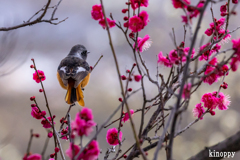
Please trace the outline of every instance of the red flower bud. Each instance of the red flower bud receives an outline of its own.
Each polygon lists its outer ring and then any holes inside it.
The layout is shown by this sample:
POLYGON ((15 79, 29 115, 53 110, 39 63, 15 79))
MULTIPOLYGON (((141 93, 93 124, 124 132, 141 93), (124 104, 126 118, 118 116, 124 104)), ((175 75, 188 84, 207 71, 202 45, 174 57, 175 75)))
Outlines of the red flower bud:
POLYGON ((128 19, 128 17, 126 15, 123 19, 125 20, 123 21, 127 21, 128 19))
POLYGON ((127 73, 130 73, 130 70, 126 70, 127 73))
POLYGON ((132 78, 129 78, 129 81, 132 81, 132 78))
POLYGON ((228 15, 228 12, 221 12, 221 15, 222 17, 228 15))
POLYGON ((30 65, 30 68, 34 68, 34 65, 30 65))
POLYGON ((121 102, 123 101, 122 98, 117 99, 121 102))
POLYGON ((35 96, 33 96, 31 97, 30 98, 31 101, 35 100, 35 96))
POLYGON ((55 152, 59 152, 60 149, 57 147, 55 148, 55 152))
POLYGON ((126 159, 127 157, 127 155, 122 156, 126 159))
POLYGON ((55 157, 55 153, 53 153, 49 155, 51 156, 49 157, 54 158, 55 157))
POLYGON ((68 121, 66 120, 63 121, 65 122, 63 123, 68 124, 68 121))
POLYGON ((209 112, 213 117, 215 115, 215 111, 210 110, 209 112))
POLYGON ((31 107, 36 107, 36 104, 31 104, 31 107))
POLYGON ((129 9, 122 9, 122 13, 126 13, 128 10, 129 9))
POLYGON ((129 88, 128 91, 131 92, 132 90, 132 88, 129 88))
POLYGON ((32 61, 34 61, 33 57, 31 60, 32 61))
POLYGON ((93 70, 93 68, 94 67, 90 66, 90 69, 93 70))
POLYGON ((133 65, 135 68, 136 64, 136 63, 134 63, 133 65))
POLYGON ((63 116, 60 120, 60 123, 64 123, 63 122, 65 118, 63 116))
POLYGON ((130 38, 134 38, 134 33, 132 31, 129 35, 130 38))
POLYGON ((41 136, 37 133, 32 135, 35 136, 37 138, 39 138, 41 136))
POLYGON ((231 14, 236 15, 238 13, 236 11, 232 11, 231 14))
POLYGON ((43 89, 39 89, 39 92, 43 92, 43 89))
POLYGON ((124 75, 122 75, 121 78, 122 80, 126 80, 126 76, 124 75))
POLYGON ((71 136, 71 139, 73 139, 75 138, 75 135, 71 134, 70 138, 71 136))

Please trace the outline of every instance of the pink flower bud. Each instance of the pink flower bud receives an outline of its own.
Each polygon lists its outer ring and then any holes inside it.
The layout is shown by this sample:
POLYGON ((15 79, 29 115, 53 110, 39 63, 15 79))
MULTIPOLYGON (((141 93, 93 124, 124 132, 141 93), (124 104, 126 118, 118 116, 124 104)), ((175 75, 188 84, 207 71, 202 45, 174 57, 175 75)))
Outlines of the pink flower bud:
POLYGON ((48 136, 50 139, 53 135, 53 132, 51 130, 48 134, 48 136))
POLYGON ((142 76, 140 75, 135 75, 134 78, 135 81, 138 82, 141 80, 142 76))

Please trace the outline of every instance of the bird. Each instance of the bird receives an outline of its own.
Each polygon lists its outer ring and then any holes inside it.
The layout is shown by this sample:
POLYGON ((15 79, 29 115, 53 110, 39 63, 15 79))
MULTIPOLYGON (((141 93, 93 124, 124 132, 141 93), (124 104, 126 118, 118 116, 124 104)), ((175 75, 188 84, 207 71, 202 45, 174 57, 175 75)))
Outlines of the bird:
POLYGON ((91 53, 82 45, 78 44, 74 46, 73 46, 70 51, 68 55, 61 61, 57 69, 57 78, 61 87, 67 90, 66 97, 65 95, 65 100, 67 104, 73 104, 77 101, 80 106, 84 107, 85 105, 83 92, 84 88, 88 83, 90 78, 90 68, 88 63, 86 62, 88 54, 91 53))

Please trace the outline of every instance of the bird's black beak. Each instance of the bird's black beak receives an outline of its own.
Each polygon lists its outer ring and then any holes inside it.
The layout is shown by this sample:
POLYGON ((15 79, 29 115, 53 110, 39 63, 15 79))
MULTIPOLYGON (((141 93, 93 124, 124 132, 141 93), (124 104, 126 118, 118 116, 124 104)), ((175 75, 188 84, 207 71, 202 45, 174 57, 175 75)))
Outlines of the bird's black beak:
POLYGON ((87 51, 87 54, 91 53, 89 52, 91 51, 87 51))

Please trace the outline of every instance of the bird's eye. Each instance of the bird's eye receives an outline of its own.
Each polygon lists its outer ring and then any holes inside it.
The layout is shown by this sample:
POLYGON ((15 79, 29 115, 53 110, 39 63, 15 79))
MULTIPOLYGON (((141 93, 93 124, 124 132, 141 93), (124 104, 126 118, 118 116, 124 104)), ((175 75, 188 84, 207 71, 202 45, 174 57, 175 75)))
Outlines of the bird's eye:
POLYGON ((87 52, 88 51, 83 51, 81 54, 85 56, 87 52))

